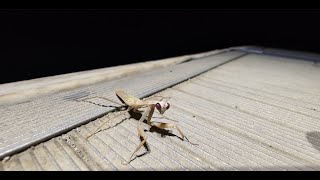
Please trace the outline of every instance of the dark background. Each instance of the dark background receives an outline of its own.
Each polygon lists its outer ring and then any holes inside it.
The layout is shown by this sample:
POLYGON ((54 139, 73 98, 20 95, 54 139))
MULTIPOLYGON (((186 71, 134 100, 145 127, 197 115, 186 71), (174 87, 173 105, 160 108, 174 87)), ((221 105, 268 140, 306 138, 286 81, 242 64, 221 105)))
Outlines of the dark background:
POLYGON ((50 9, 42 10, 2 10, 0 12, 0 83, 4 83, 73 72, 151 60, 201 52, 234 46, 245 45, 253 45, 316 52, 320 52, 320 25, 320 10, 234 10, 223 10, 219 9, 209 10, 123 10, 54 10, 50 9))

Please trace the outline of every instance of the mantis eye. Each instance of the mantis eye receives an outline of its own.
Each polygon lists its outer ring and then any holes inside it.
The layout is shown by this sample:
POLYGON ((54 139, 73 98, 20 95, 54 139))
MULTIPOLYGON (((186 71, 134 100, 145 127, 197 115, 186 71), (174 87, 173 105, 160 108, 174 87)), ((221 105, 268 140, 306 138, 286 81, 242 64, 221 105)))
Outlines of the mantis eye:
POLYGON ((161 105, 158 103, 156 103, 156 107, 159 111, 161 109, 161 105))
POLYGON ((170 108, 170 104, 168 102, 167 105, 166 109, 169 109, 170 108))

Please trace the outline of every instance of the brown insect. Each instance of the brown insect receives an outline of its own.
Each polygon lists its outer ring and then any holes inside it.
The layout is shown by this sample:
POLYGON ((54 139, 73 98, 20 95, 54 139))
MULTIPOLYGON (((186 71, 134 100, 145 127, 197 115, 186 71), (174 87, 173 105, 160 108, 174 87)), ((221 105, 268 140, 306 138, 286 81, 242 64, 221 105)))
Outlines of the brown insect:
MULTIPOLYGON (((190 142, 181 130, 176 124, 172 123, 166 123, 159 121, 151 121, 155 108, 160 114, 160 115, 167 119, 177 122, 177 121, 171 119, 163 115, 165 111, 169 109, 170 108, 170 104, 166 101, 161 101, 165 98, 163 96, 159 101, 146 100, 142 100, 134 96, 129 94, 125 91, 121 89, 119 89, 115 91, 115 92, 120 101, 127 106, 128 106, 127 112, 131 110, 135 111, 136 112, 141 108, 146 108, 139 121, 138 122, 137 128, 138 132, 138 135, 144 139, 141 142, 134 151, 127 162, 126 162, 122 164, 127 164, 131 162, 131 159, 134 154, 145 144, 147 140, 147 136, 141 124, 147 117, 147 123, 148 125, 157 127, 161 129, 170 128, 176 128, 180 134, 181 135, 181 139, 185 139, 190 143, 193 145, 199 145, 190 142)), ((94 134, 98 132, 95 132, 90 135, 87 138, 91 137, 94 134)), ((100 97, 101 98, 105 99, 106 98, 100 97)), ((93 98, 95 97, 90 97, 93 98)))

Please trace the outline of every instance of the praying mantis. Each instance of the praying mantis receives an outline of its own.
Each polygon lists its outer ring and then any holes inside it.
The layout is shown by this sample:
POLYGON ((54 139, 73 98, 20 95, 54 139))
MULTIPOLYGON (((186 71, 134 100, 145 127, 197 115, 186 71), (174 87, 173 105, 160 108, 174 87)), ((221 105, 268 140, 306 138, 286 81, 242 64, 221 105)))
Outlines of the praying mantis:
MULTIPOLYGON (((127 113, 131 110, 135 112, 142 108, 146 108, 146 109, 139 120, 137 126, 138 135, 143 139, 134 151, 126 162, 122 163, 126 165, 130 163, 133 156, 147 141, 147 136, 143 128, 141 123, 147 118, 147 124, 151 126, 154 126, 161 129, 169 128, 173 128, 177 129, 181 136, 182 140, 186 139, 190 144, 194 145, 198 145, 199 144, 191 143, 178 126, 174 123, 166 123, 159 121, 151 121, 151 119, 156 108, 160 115, 167 119, 177 122, 177 121, 171 119, 165 116, 164 115, 165 111, 169 109, 170 108, 170 104, 166 101, 162 101, 163 97, 159 100, 158 101, 146 100, 142 100, 132 95, 128 94, 125 90, 121 89, 116 89, 115 93, 119 100, 126 106, 128 106, 127 113)), ((96 133, 97 132, 94 132, 88 136, 87 135, 87 139, 96 133)), ((81 100, 84 101, 91 98, 95 98, 96 97, 91 97, 85 99, 81 100)), ((102 97, 96 96, 103 99, 107 99, 102 97)))

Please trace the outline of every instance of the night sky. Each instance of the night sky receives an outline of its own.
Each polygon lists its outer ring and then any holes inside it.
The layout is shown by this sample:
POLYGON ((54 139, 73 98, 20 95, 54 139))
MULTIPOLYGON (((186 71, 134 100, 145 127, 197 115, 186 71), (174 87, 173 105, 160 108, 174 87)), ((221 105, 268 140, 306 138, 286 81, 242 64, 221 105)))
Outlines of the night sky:
POLYGON ((242 45, 253 45, 316 52, 320 52, 320 11, 312 10, 220 10, 117 10, 14 10, 2 10, 0 12, 0 68, 0 83, 4 83, 54 75, 112 66, 177 56, 242 45))

